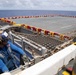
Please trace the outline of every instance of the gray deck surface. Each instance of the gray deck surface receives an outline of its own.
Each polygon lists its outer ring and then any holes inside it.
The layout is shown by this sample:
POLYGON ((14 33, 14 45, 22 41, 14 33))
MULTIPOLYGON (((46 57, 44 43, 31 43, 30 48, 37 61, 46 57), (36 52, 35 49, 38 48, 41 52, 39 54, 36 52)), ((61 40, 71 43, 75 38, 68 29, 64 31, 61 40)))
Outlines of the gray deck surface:
POLYGON ((62 41, 53 37, 53 38, 49 36, 43 36, 43 35, 35 34, 34 33, 28 30, 26 30, 22 28, 20 31, 20 28, 19 29, 17 28, 17 29, 15 29, 13 28, 14 31, 15 31, 15 32, 12 32, 15 33, 16 35, 20 35, 24 37, 25 37, 47 48, 47 49, 52 49, 52 48, 55 48, 58 45, 62 44, 62 43, 64 43, 64 41, 62 41), (21 33, 24 33, 24 34, 21 34, 21 33), (16 32, 17 32, 17 33, 16 32))
POLYGON ((15 19, 11 19, 17 23, 22 24, 28 24, 29 25, 38 27, 44 29, 56 32, 63 33, 72 32, 70 31, 76 30, 76 18, 66 17, 55 16, 53 17, 47 17, 33 18, 27 18, 15 19))

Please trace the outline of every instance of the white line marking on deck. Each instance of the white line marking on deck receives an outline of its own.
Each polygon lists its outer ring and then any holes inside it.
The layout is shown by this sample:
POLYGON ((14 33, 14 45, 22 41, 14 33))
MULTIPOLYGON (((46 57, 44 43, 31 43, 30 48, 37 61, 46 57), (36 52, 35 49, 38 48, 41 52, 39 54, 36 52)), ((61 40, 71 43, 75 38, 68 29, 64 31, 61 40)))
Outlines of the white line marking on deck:
POLYGON ((61 27, 61 29, 67 28, 65 29, 70 28, 73 27, 71 26, 73 25, 70 25, 68 26, 61 27))

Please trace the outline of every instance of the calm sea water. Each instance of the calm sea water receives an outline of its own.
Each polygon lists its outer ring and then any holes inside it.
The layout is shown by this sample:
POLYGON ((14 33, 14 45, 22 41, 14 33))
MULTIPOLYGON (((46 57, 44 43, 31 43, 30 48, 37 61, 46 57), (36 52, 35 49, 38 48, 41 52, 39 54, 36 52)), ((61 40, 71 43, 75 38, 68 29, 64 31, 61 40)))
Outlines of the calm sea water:
POLYGON ((40 15, 53 14, 58 14, 67 15, 76 16, 76 11, 58 11, 46 10, 0 10, 0 19, 2 17, 6 17, 19 16, 28 16, 28 15, 30 16, 33 15, 31 16, 36 15, 40 15))

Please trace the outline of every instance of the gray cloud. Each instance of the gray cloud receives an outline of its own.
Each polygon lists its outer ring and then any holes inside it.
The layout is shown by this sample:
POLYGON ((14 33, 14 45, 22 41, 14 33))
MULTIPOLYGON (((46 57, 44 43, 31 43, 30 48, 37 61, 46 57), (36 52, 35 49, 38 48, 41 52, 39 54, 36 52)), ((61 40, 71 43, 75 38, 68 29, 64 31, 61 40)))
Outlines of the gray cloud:
POLYGON ((0 0, 0 9, 34 9, 39 10, 37 9, 46 10, 76 10, 76 3, 75 5, 76 1, 76 0, 71 1, 73 0, 0 0))

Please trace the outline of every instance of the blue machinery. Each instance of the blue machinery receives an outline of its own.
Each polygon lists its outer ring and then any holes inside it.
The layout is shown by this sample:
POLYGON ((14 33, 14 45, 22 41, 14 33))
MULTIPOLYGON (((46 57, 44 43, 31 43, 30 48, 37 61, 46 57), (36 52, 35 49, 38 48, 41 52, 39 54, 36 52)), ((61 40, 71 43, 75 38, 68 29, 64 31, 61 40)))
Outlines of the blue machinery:
POLYGON ((31 54, 34 54, 30 52, 27 48, 27 47, 25 47, 27 43, 28 47, 29 47, 30 45, 30 49, 32 47, 41 55, 45 54, 47 51, 47 49, 41 45, 38 44, 24 37, 20 36, 18 36, 14 34, 11 32, 9 32, 10 40, 11 38, 12 43, 14 43, 20 47, 24 50, 25 50, 25 51, 27 55, 30 59, 33 59, 33 55, 31 54))
MULTIPOLYGON (((46 58, 46 55, 49 55, 47 53, 48 52, 48 49, 41 45, 27 38, 27 37, 23 37, 24 36, 18 35, 18 34, 15 34, 11 32, 11 30, 9 31, 9 37, 12 42, 13 43, 20 47, 26 52, 26 54, 31 61, 32 59, 36 59, 34 60, 35 61, 34 64, 42 60, 41 60, 46 58), (36 55, 34 55, 34 51, 35 51, 35 53, 38 53, 36 55), (28 48, 28 47, 30 47, 28 48), (34 49, 32 50, 32 49, 34 49), (33 50, 35 50, 33 51, 33 50)), ((6 30, 6 28, 8 29, 9 28, 10 28, 10 26, 8 28, 7 27, 1 28, 2 30, 6 30)), ((65 47, 66 43, 62 45, 63 46, 64 45, 65 47)), ((52 51, 50 50, 50 51, 52 51)), ((60 46, 61 47, 61 46, 60 46)), ((14 74, 13 75, 14 75, 14 74)))

